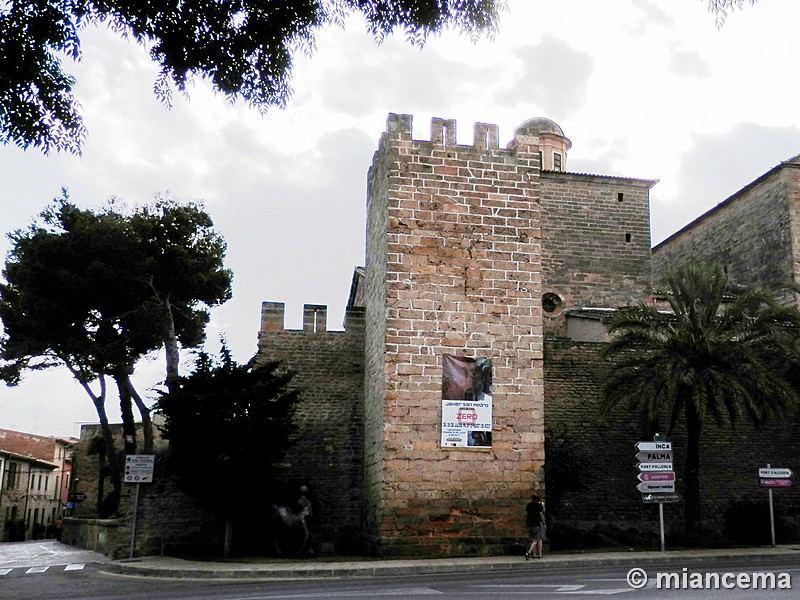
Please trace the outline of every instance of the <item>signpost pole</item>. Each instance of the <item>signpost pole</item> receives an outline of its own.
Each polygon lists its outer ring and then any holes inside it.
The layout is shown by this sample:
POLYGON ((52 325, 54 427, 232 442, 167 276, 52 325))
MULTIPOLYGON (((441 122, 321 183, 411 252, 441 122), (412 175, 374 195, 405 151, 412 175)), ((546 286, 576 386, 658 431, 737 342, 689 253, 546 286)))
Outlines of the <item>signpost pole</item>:
POLYGON ((132 519, 132 529, 130 547, 130 553, 129 558, 134 558, 134 553, 136 530, 138 508, 139 494, 140 484, 138 482, 136 486, 134 498, 133 516, 132 519))
POLYGON ((658 504, 659 508, 660 531, 661 551, 664 552, 665 550, 665 537, 664 518, 663 503, 659 502, 658 504))
MULTIPOLYGON (((773 496, 773 491, 771 486, 768 490, 769 504, 770 525, 771 537, 771 543, 774 548, 776 545, 774 519, 773 496)), ((768 463, 766 468, 770 468, 770 463, 768 463)))

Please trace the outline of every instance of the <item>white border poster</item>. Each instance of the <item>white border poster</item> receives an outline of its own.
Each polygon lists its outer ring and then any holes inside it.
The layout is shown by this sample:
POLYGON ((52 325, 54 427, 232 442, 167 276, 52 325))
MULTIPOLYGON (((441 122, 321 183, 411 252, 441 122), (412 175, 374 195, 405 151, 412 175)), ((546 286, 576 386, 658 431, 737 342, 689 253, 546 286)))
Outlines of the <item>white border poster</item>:
POLYGON ((443 360, 443 379, 441 433, 441 447, 454 448, 490 448, 492 443, 492 367, 490 359, 475 359, 444 355, 443 360))

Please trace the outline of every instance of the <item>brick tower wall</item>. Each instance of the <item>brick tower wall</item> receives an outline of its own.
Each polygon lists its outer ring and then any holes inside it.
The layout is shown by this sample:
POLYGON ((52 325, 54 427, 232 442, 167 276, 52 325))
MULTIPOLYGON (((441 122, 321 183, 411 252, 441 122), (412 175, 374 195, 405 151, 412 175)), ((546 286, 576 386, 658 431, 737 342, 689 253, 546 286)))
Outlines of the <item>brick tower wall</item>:
MULTIPOLYGON (((651 292, 649 190, 655 181, 548 171, 542 173, 541 183, 542 245, 542 267, 545 293, 557 294, 563 301, 563 308, 602 307, 612 308, 643 301, 651 292)), ((544 324, 549 331, 551 319, 547 318, 544 324)))
POLYGON ((497 126, 476 124, 474 145, 456 145, 456 122, 433 119, 430 141, 411 140, 411 116, 391 114, 369 175, 367 271, 368 296, 366 362, 365 454, 367 511, 371 542, 381 555, 501 552, 505 543, 525 537, 523 508, 533 489, 541 491, 543 460, 543 390, 539 191, 539 158, 536 138, 520 137, 506 151, 497 147, 497 126), (493 360, 493 442, 490 450, 448 449, 440 447, 440 432, 443 358, 444 354, 493 360))
POLYGON ((280 470, 286 489, 275 491, 288 502, 297 501, 299 484, 308 484, 315 504, 317 524, 316 538, 319 543, 333 543, 335 552, 359 550, 361 546, 363 507, 362 478, 362 441, 364 310, 359 308, 348 309, 344 331, 327 331, 327 307, 319 305, 305 305, 303 330, 288 330, 284 328, 284 307, 283 303, 263 302, 258 354, 262 360, 280 360, 296 374, 291 384, 302 390, 294 421, 299 428, 297 440, 289 449, 280 470))

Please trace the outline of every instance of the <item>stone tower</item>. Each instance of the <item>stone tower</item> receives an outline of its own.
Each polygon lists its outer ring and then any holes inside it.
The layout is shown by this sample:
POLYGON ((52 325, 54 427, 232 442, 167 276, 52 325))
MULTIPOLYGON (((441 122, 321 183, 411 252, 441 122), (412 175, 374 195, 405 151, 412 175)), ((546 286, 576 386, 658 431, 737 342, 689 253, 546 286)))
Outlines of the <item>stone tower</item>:
POLYGON ((533 127, 523 127, 506 149, 499 149, 497 125, 475 124, 473 145, 457 145, 455 120, 432 119, 430 142, 412 140, 412 117, 392 114, 369 172, 366 281, 365 429, 365 484, 367 541, 383 555, 417 552, 442 553, 483 553, 499 551, 505 542, 518 540, 524 531, 522 508, 532 492, 543 488, 543 339, 540 195, 540 162, 544 153, 569 147, 565 137, 560 145, 552 128, 542 133, 543 146, 533 127), (443 446, 443 366, 446 358, 492 361, 491 445, 477 448, 443 446))

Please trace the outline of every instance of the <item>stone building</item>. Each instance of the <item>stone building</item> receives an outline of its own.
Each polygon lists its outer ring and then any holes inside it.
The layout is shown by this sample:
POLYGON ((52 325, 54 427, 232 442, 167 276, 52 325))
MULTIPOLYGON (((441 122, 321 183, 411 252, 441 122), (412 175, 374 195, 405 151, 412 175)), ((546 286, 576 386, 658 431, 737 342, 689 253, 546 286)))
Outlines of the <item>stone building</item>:
MULTIPOLYGON (((800 155, 782 162, 653 248, 653 269, 655 273, 663 274, 690 260, 713 262, 723 265, 733 283, 748 286, 771 286, 800 283, 800 155)), ((787 300, 794 300, 795 294, 785 290, 787 300)))
POLYGON ((65 513, 65 508, 68 504, 72 470, 73 449, 77 440, 32 434, 0 428, 0 515, 3 525, 0 541, 9 541, 11 537, 27 539, 44 536, 65 513))
MULTIPOLYGON (((476 123, 472 145, 457 144, 455 120, 432 119, 430 140, 412 140, 412 116, 390 115, 368 176, 366 266, 355 273, 349 311, 364 308, 356 331, 326 332, 320 307, 307 306, 304 332, 289 332, 278 326, 281 307, 265 302, 259 344, 263 357, 285 359, 303 381, 307 371, 314 382, 306 388, 319 389, 317 355, 325 353, 324 364, 352 365, 349 377, 328 376, 327 385, 358 404, 339 405, 336 427, 358 435, 348 438, 350 463, 342 463, 334 479, 351 481, 348 493, 346 514, 358 515, 362 540, 368 549, 382 554, 499 552, 524 532, 521 509, 533 491, 543 492, 545 404, 545 338, 569 331, 572 309, 606 310, 644 299, 651 291, 649 220, 649 190, 656 181, 567 172, 567 153, 572 144, 550 119, 531 119, 520 126, 506 147, 499 147, 497 125, 476 123), (447 356, 469 361, 490 361, 492 367, 491 442, 481 447, 448 447, 442 443, 444 362, 447 356)), ((322 462, 339 456, 322 435, 304 463, 306 470, 329 474, 322 462)), ((331 427, 317 411, 320 400, 308 398, 309 414, 301 419, 308 430, 331 427)), ((334 535, 330 524, 322 523, 321 536, 334 535)))

